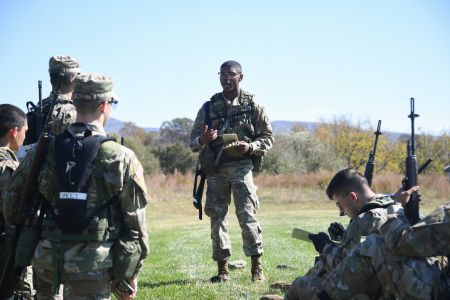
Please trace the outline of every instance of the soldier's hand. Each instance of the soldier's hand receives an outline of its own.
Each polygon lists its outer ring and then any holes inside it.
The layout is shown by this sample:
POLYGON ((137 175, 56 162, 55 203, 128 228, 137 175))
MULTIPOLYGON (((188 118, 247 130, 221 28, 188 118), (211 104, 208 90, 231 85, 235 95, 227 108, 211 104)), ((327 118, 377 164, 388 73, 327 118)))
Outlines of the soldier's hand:
POLYGON ((217 130, 211 129, 208 128, 208 125, 205 125, 202 130, 202 132, 198 140, 201 145, 204 145, 209 143, 213 141, 217 138, 217 130))
POLYGON ((135 298, 137 294, 137 278, 133 278, 135 279, 131 279, 127 280, 127 282, 131 287, 133 289, 133 293, 132 294, 128 294, 124 291, 119 289, 118 288, 119 281, 115 280, 111 283, 111 290, 119 300, 130 300, 135 298))
POLYGON ((337 241, 342 241, 344 237, 346 231, 344 227, 341 223, 335 222, 334 222, 330 224, 328 228, 328 232, 332 240, 337 241))
POLYGON ((403 188, 400 188, 394 196, 395 197, 393 197, 396 202, 400 202, 404 207, 409 202, 411 195, 415 192, 419 192, 419 186, 415 186, 406 191, 403 190, 403 188))
POLYGON ((311 241, 312 241, 317 252, 322 253, 323 249, 324 249, 325 245, 329 244, 333 243, 332 242, 329 237, 325 232, 320 232, 317 234, 309 234, 308 236, 311 241))

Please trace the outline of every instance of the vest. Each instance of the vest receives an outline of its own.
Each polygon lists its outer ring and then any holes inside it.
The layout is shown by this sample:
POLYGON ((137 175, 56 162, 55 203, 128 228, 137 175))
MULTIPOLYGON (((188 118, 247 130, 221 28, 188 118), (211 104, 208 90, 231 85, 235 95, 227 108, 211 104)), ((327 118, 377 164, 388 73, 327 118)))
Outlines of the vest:
MULTIPOLYGON (((228 107, 225 99, 221 93, 214 94, 210 100, 204 103, 203 110, 205 113, 205 124, 210 128, 218 129, 218 136, 229 133, 236 133, 239 141, 244 141, 248 143, 252 142, 255 138, 255 128, 252 122, 254 109, 253 95, 241 89, 239 97, 239 105, 228 107)), ((220 162, 226 162, 245 159, 249 157, 237 158, 230 157, 223 150, 224 143, 221 138, 217 138, 215 141, 205 146, 200 156, 200 162, 202 170, 207 174, 214 172, 218 166, 220 162)))
POLYGON ((43 228, 42 233, 43 237, 55 241, 103 241, 116 240, 120 233, 121 227, 120 216, 118 204, 118 195, 111 195, 106 186, 104 178, 104 172, 106 165, 110 163, 108 154, 121 146, 114 142, 112 138, 98 135, 91 135, 89 130, 83 138, 76 138, 66 131, 61 135, 57 136, 54 143, 56 168, 53 180, 57 187, 56 192, 50 199, 46 199, 49 207, 48 211, 43 221, 43 228), (91 196, 88 192, 93 178, 96 189, 95 195, 91 196))

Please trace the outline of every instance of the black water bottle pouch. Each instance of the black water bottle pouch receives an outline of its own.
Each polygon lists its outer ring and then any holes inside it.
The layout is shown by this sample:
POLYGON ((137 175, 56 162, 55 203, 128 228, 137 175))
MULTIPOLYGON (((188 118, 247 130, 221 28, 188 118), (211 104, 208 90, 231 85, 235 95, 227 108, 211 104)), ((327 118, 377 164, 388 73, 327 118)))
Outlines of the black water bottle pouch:
POLYGON ((60 192, 58 204, 58 208, 57 213, 55 217, 55 222, 57 226, 61 229, 66 232, 78 232, 82 231, 89 225, 87 213, 87 193, 71 192, 60 192))

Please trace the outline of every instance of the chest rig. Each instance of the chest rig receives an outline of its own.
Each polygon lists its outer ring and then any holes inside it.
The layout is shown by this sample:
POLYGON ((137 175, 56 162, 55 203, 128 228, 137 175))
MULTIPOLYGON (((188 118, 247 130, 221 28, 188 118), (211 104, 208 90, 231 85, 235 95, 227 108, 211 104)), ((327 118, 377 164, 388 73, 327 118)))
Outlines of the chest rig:
POLYGON ((216 171, 220 163, 239 160, 248 158, 247 157, 239 158, 234 158, 227 155, 223 150, 224 144, 222 138, 222 134, 232 133, 236 133, 239 141, 245 141, 249 143, 253 141, 255 137, 255 128, 252 122, 254 109, 253 95, 245 91, 241 90, 239 96, 239 105, 233 106, 228 106, 225 99, 220 92, 211 97, 210 101, 205 102, 203 106, 203 110, 205 114, 205 123, 209 128, 218 130, 218 138, 204 147, 199 158, 202 171, 206 174, 211 174, 216 171))
POLYGON ((88 129, 82 137, 74 137, 67 131, 55 138, 55 160, 56 166, 54 182, 57 188, 53 199, 49 199, 50 209, 43 223, 43 235, 53 240, 66 240, 79 241, 83 240, 100 241, 117 238, 119 227, 117 223, 118 216, 113 216, 112 206, 117 205, 118 195, 108 195, 103 178, 102 145, 106 142, 115 140, 112 138, 93 134, 88 129), (91 195, 90 188, 91 183, 95 183, 95 195, 91 195))

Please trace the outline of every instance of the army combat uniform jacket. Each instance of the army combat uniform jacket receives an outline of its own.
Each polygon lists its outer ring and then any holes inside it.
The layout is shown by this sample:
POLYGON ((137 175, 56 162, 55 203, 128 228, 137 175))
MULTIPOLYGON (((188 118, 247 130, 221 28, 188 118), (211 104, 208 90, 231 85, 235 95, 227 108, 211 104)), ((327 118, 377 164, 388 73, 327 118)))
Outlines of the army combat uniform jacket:
MULTIPOLYGON (((76 109, 72 101, 68 96, 60 95, 56 100, 51 117, 50 116, 51 123, 51 127, 50 132, 55 135, 61 134, 67 129, 69 125, 75 122, 76 118, 76 109)), ((42 100, 43 104, 44 110, 48 111, 49 110, 54 97, 54 92, 50 92, 50 96, 42 100)))
MULTIPOLYGON (((402 222, 408 222, 403 209, 400 204, 395 203, 393 199, 387 196, 376 196, 367 202, 361 210, 359 215, 351 220, 348 226, 342 242, 338 244, 327 244, 324 248, 313 268, 309 270, 305 276, 298 277, 292 284, 286 295, 286 299, 311 299, 316 292, 317 288, 332 271, 339 266, 341 262, 355 246, 359 245, 364 240, 367 235, 374 234, 380 234, 380 228, 391 218, 397 218, 402 220, 402 222)), ((375 299, 385 299, 380 295, 379 285, 372 290, 366 290, 364 297, 371 297, 375 299)))
MULTIPOLYGON (((136 277, 142 267, 142 262, 148 254, 149 249, 146 222, 146 205, 148 201, 142 166, 132 151, 112 141, 107 141, 102 144, 100 151, 103 159, 101 164, 94 162, 87 198, 87 211, 91 212, 99 202, 107 200, 112 196, 117 196, 118 202, 111 206, 114 224, 109 224, 109 220, 94 218, 87 228, 80 234, 66 234, 57 227, 48 213, 43 222, 42 237, 36 248, 32 262, 35 274, 39 280, 57 286, 61 283, 74 280, 104 280, 110 276, 113 265, 113 247, 122 236, 126 235, 128 239, 136 240, 139 244, 141 253, 132 276, 136 277), (100 183, 102 188, 98 189, 100 183)), ((50 143, 49 152, 39 175, 38 180, 39 191, 48 202, 51 207, 55 207, 55 201, 57 197, 55 150, 54 143, 50 143)), ((20 197, 20 193, 27 175, 27 168, 21 168, 15 175, 7 190, 7 202, 8 206, 7 221, 13 222, 16 212, 11 204, 20 197)), ((68 132, 74 136, 84 135, 87 129, 94 135, 106 135, 104 131, 93 125, 75 124, 68 127, 68 132)), ((29 166, 31 162, 32 150, 25 157, 24 162, 29 166)))
POLYGON ((6 147, 0 147, 0 232, 3 232, 4 226, 4 220, 2 210, 3 212, 2 205, 3 203, 1 194, 4 189, 4 187, 10 178, 12 174, 19 164, 19 163, 13 151, 6 147))

